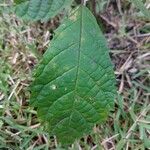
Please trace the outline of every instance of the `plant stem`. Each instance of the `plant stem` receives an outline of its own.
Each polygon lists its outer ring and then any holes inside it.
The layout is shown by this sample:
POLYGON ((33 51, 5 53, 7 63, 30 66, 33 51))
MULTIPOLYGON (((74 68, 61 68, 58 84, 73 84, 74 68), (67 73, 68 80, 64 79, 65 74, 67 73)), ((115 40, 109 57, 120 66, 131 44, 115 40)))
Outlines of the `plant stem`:
POLYGON ((93 13, 96 17, 96 0, 93 0, 92 3, 92 7, 93 13))
POLYGON ((89 0, 81 0, 81 4, 85 6, 87 1, 89 0))
POLYGON ((81 0, 81 5, 84 5, 84 0, 81 0))

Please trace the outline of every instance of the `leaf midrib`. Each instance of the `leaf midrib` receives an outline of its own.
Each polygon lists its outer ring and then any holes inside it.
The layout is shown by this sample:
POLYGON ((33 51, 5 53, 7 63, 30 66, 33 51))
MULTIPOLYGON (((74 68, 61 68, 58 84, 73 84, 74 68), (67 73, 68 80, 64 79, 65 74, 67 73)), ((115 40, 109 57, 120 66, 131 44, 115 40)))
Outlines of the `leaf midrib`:
POLYGON ((74 111, 75 98, 77 94, 78 96, 77 89, 78 80, 79 70, 80 63, 81 51, 81 44, 82 32, 83 28, 82 30, 83 22, 82 21, 83 17, 82 19, 82 12, 83 14, 82 10, 82 6, 79 7, 81 7, 80 18, 81 16, 80 21, 80 27, 79 40, 79 44, 78 55, 77 70, 75 82, 74 95, 74 99, 71 110, 69 118, 69 122, 68 125, 70 126, 72 115, 75 110, 74 111))
POLYGON ((81 19, 83 19, 82 15, 83 17, 82 6, 79 7, 81 7, 80 18, 81 16, 80 21, 80 30, 79 39, 79 43, 78 56, 77 69, 76 77, 75 82, 75 91, 77 91, 78 78, 79 74, 79 70, 81 55, 81 46, 82 46, 81 42, 83 29, 82 27, 83 25, 83 20, 81 19))

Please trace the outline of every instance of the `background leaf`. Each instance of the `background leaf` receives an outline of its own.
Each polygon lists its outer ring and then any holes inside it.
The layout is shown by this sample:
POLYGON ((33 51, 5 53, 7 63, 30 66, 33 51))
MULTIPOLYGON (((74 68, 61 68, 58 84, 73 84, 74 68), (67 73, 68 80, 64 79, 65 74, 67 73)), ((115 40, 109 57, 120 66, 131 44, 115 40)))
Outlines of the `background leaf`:
POLYGON ((50 47, 44 55, 43 59, 35 73, 35 80, 32 85, 31 92, 32 92, 31 101, 32 105, 38 108, 38 114, 42 121, 46 123, 50 132, 54 135, 56 135, 61 143, 66 144, 74 142, 75 139, 89 133, 94 125, 94 124, 102 122, 106 119, 109 111, 113 106, 114 98, 116 91, 114 84, 115 84, 115 80, 113 71, 109 56, 108 50, 105 39, 102 34, 93 15, 91 13, 86 7, 81 6, 57 29, 56 34, 50 45, 50 47))
POLYGON ((16 6, 16 14, 22 18, 22 19, 27 20, 35 21, 40 20, 44 21, 49 19, 50 18, 54 17, 56 15, 63 9, 70 5, 71 5, 71 4, 73 0, 58 0, 60 1, 52 0, 29 0, 31 1, 26 1, 16 6))
POLYGON ((14 0, 15 3, 18 4, 28 1, 30 0, 14 0))

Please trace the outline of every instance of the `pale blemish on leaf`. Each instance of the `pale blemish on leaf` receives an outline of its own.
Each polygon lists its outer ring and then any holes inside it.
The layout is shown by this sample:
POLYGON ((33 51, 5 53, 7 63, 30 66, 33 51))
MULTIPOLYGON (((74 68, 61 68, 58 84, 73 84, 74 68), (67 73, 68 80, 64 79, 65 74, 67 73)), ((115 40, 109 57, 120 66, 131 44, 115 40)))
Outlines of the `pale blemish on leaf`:
POLYGON ((56 88, 56 85, 51 85, 52 90, 56 90, 57 86, 56 88))
POLYGON ((70 18, 71 21, 76 21, 78 16, 77 12, 76 14, 72 15, 70 18))
POLYGON ((85 40, 85 38, 81 37, 81 42, 82 44, 85 40))

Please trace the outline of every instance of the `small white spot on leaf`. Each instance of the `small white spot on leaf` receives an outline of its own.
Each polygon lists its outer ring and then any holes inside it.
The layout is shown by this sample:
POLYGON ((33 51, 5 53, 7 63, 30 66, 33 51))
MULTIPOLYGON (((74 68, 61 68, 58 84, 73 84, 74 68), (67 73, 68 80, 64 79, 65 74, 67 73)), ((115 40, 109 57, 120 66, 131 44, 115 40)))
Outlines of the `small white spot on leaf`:
POLYGON ((57 86, 56 88, 56 85, 53 85, 51 86, 52 90, 56 90, 57 86))
POLYGON ((71 16, 70 19, 70 20, 75 21, 77 20, 77 15, 79 14, 75 14, 71 16))
POLYGON ((83 43, 85 40, 85 38, 81 37, 81 42, 83 43))

